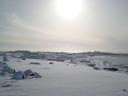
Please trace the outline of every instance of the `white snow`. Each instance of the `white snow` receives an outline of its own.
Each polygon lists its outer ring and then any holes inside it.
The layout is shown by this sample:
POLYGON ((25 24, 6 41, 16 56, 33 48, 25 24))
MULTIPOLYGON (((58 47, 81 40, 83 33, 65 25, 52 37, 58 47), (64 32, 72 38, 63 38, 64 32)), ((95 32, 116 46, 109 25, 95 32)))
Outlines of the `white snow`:
POLYGON ((85 66, 81 65, 73 66, 76 64, 68 64, 70 63, 51 61, 55 64, 49 64, 49 61, 32 59, 20 60, 22 61, 18 62, 14 59, 13 59, 6 63, 9 65, 9 66, 17 71, 22 71, 22 72, 28 69, 30 69, 34 72, 40 73, 39 74, 43 77, 41 78, 28 79, 20 80, 15 80, 11 79, 7 76, 3 77, 4 76, 0 76, 0 96, 128 96, 127 89, 128 91, 128 75, 126 74, 101 70, 94 70, 90 67, 85 66), (37 66, 35 65, 31 64, 29 64, 32 62, 38 62, 41 64, 37 66), (125 89, 127 91, 122 91, 125 89), (4 83, 4 87, 2 87, 3 85, 4 83))

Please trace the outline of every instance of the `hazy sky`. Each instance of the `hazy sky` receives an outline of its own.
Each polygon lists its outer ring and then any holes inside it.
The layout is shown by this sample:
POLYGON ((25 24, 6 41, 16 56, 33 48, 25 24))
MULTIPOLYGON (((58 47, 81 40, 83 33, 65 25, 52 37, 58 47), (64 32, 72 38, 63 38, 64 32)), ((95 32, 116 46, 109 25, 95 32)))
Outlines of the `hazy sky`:
POLYGON ((70 0, 66 0, 64 5, 63 1, 63 6, 55 2, 60 2, 57 0, 0 0, 0 50, 21 50, 44 51, 66 51, 70 52, 93 51, 97 50, 101 51, 122 52, 128 52, 128 0, 74 0, 76 1, 70 0), (75 11, 73 12, 70 11, 75 11))

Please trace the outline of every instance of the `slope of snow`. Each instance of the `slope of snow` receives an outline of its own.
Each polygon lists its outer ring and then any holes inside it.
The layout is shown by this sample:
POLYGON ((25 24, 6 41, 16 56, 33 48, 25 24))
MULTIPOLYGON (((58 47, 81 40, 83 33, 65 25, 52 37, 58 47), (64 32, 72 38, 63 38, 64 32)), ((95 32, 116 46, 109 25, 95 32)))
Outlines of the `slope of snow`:
POLYGON ((41 60, 31 59, 17 61, 16 59, 11 59, 9 63, 8 61, 7 63, 10 67, 15 69, 17 71, 21 70, 22 71, 29 69, 38 73, 41 74, 42 78, 38 78, 21 80, 15 80, 11 79, 7 76, 3 77, 4 76, 0 76, 0 96, 128 96, 127 89, 128 91, 128 75, 120 73, 104 71, 105 70, 98 71, 86 66, 80 65, 71 64, 63 62, 57 62, 53 61, 53 64, 49 64, 50 61, 41 60), (39 62, 40 64, 41 65, 37 65, 29 64, 32 62, 39 62), (122 90, 126 89, 125 90, 125 91, 122 90))

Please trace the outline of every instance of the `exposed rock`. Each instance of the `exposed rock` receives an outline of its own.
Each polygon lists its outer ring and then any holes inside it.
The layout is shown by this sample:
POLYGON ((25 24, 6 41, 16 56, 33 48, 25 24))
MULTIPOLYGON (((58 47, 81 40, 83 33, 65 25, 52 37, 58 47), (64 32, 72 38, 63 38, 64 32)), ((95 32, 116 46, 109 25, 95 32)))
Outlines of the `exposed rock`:
POLYGON ((81 60, 80 63, 90 63, 90 61, 88 60, 81 60))
POLYGON ((93 69, 97 70, 101 70, 100 69, 99 67, 93 67, 93 69))
POLYGON ((53 64, 53 62, 49 62, 49 64, 53 64))
POLYGON ((125 89, 121 90, 124 91, 128 91, 125 89))
POLYGON ((21 57, 21 60, 26 60, 26 58, 25 57, 21 57))
POLYGON ((42 77, 39 73, 35 72, 34 71, 33 77, 36 78, 41 78, 42 77))
POLYGON ((88 64, 88 66, 93 67, 97 66, 95 65, 97 64, 88 64))
POLYGON ((111 67, 113 68, 102 68, 105 70, 114 71, 118 71, 118 68, 111 67))
POLYGON ((0 86, 2 87, 11 87, 13 85, 11 84, 6 84, 4 85, 0 86))
POLYGON ((40 63, 38 62, 32 62, 29 64, 40 65, 40 63))
POLYGON ((40 78, 41 76, 36 72, 31 71, 33 70, 27 70, 23 72, 25 73, 24 74, 25 78, 40 78))

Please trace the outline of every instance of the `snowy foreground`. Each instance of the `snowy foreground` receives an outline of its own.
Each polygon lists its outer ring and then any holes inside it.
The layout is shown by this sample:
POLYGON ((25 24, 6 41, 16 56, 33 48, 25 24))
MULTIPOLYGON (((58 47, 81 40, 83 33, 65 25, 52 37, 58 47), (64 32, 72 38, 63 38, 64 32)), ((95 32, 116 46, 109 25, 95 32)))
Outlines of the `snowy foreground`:
POLYGON ((63 62, 52 61, 35 59, 29 59, 23 60, 17 61, 19 60, 12 58, 8 63, 7 61, 8 66, 9 66, 17 71, 24 71, 28 69, 30 69, 35 72, 39 73, 42 77, 43 78, 39 78, 27 79, 19 80, 11 79, 11 77, 7 75, 5 76, 0 76, 0 96, 128 96, 128 75, 126 74, 102 70, 95 70, 91 67, 86 66, 79 64, 74 64, 63 62), (30 63, 33 62, 38 62, 37 64, 35 63, 30 63))

